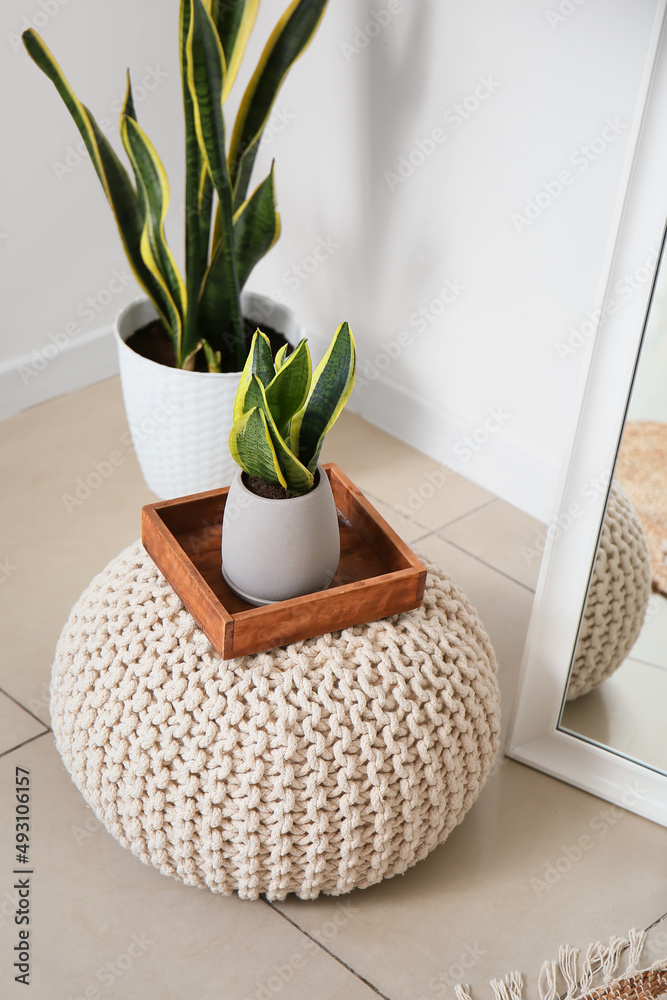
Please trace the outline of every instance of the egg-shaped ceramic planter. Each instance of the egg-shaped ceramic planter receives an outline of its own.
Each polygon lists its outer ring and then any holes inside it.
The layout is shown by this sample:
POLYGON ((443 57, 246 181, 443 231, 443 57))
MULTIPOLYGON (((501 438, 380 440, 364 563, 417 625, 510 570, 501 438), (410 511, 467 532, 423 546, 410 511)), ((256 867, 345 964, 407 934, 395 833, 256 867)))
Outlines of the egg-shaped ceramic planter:
MULTIPOLYGON (((218 373, 191 371, 166 366, 137 354, 125 343, 137 330, 156 319, 158 314, 152 303, 145 296, 129 303, 117 316, 115 330, 124 403, 132 440, 145 481, 152 491, 164 499, 220 488, 230 484, 237 468, 229 450, 228 440, 232 425, 233 406, 240 379, 240 372, 218 373)), ((260 326, 267 323, 283 335, 293 347, 306 335, 290 309, 262 295, 243 291, 241 301, 244 316, 260 326)))
POLYGON ((239 469, 232 482, 224 509, 222 529, 222 574, 228 585, 248 603, 259 606, 315 592, 327 588, 336 572, 340 555, 340 539, 336 507, 328 477, 322 468, 318 467, 316 485, 307 495, 285 499, 269 499, 253 493, 244 483, 244 473, 239 469))

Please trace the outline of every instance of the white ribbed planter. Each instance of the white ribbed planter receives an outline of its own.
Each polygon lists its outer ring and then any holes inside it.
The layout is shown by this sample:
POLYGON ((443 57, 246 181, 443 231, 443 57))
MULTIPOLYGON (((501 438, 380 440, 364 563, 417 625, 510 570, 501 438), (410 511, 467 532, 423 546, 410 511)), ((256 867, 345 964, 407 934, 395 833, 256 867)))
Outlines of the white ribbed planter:
POLYGON ((340 538, 336 506, 328 477, 322 468, 318 467, 319 479, 315 487, 307 495, 285 499, 269 499, 254 494, 244 485, 240 468, 233 480, 224 509, 222 531, 222 573, 229 586, 252 605, 263 605, 326 589, 334 576, 340 558, 340 538))
MULTIPOLYGON (((219 373, 193 372, 164 366, 140 356, 124 343, 132 334, 158 316, 155 307, 146 297, 130 302, 116 317, 115 330, 124 403, 133 442, 143 475, 149 488, 161 498, 166 499, 222 487, 230 484, 238 468, 229 453, 228 440, 232 424, 233 405, 241 373, 219 373)), ((241 294, 243 315, 260 325, 265 323, 284 335, 294 347, 305 334, 291 310, 262 295, 245 292, 241 294)))

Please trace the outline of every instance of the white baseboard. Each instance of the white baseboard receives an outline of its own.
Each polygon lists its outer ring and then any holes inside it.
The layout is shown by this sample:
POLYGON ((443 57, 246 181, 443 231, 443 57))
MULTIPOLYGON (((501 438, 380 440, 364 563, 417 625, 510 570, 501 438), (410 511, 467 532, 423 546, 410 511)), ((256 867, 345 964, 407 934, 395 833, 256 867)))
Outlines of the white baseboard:
POLYGON ((553 506, 558 484, 559 466, 542 455, 530 453, 508 437, 504 427, 511 428, 511 412, 505 404, 499 403, 480 414, 478 422, 472 423, 457 413, 436 409, 428 402, 383 375, 370 382, 361 373, 349 404, 353 409, 370 422, 404 441, 546 524, 553 515, 553 506), (493 431, 485 427, 486 420, 493 431))
MULTIPOLYGON (((531 454, 504 435, 502 403, 494 407, 501 420, 491 418, 491 425, 501 423, 500 428, 487 434, 483 424, 494 408, 480 415, 479 423, 474 424, 455 413, 435 409, 428 403, 383 375, 369 383, 360 373, 359 384, 350 401, 350 407, 374 424, 460 473, 543 522, 551 518, 559 470, 543 456, 531 454)), ((71 339, 62 349, 44 350, 40 356, 28 355, 0 364, 0 420, 28 407, 117 374, 118 365, 112 327, 107 326, 71 339)), ((511 427, 511 412, 506 424, 511 427)))
POLYGON ((117 355, 112 326, 109 325, 86 333, 71 339, 61 347, 54 343, 50 343, 40 351, 10 360, 0 364, 0 419, 4 419, 26 408, 109 377, 118 373, 117 355))

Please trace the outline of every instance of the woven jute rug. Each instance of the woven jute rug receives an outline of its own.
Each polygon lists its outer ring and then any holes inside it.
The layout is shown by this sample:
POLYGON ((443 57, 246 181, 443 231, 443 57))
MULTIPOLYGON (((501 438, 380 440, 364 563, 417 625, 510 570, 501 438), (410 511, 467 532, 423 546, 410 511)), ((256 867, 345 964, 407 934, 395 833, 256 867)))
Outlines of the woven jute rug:
MULTIPOLYGON (((582 955, 577 949, 566 946, 560 948, 558 961, 545 961, 538 982, 540 1000, 664 1000, 667 996, 667 958, 655 962, 648 968, 640 969, 642 953, 646 942, 646 931, 631 930, 627 939, 612 937, 607 946, 600 942, 590 945, 582 955), (619 967, 625 964, 625 971, 621 973, 619 967)), ((523 1000, 524 982, 520 972, 512 972, 500 980, 490 980, 495 1000, 523 1000)), ((458 1000, 471 1000, 470 987, 460 984, 454 987, 458 1000)))
POLYGON ((667 596, 667 423, 643 421, 630 421, 625 425, 615 474, 620 480, 642 523, 648 542, 651 557, 652 589, 667 596))

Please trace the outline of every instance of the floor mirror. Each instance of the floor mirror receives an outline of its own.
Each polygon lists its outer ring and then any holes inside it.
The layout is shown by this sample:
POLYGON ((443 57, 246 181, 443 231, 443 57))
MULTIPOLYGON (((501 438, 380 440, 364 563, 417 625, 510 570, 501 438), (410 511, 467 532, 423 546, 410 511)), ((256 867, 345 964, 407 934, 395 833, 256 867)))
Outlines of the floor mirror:
POLYGON ((655 26, 633 128, 633 135, 595 308, 596 328, 577 348, 585 352, 586 383, 567 467, 563 470, 557 507, 547 531, 548 543, 541 570, 506 748, 508 755, 667 826, 667 251, 664 244, 667 215, 667 47, 664 3, 657 5, 655 26))

